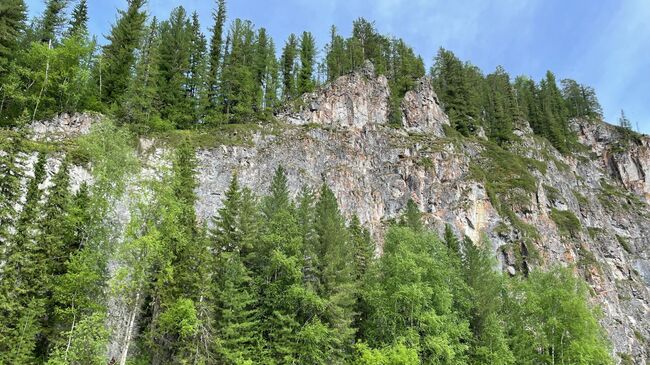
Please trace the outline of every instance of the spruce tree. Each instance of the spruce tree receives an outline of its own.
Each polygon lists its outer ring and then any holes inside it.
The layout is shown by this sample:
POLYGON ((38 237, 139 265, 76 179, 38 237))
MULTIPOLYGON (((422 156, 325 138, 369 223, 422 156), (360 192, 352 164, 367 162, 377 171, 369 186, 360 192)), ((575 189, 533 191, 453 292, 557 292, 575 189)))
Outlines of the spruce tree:
POLYGON ((249 189, 243 192, 239 188, 236 175, 234 174, 221 209, 214 223, 216 228, 212 234, 214 249, 216 253, 215 296, 218 304, 215 325, 217 329, 216 350, 220 360, 225 363, 239 363, 250 361, 258 356, 261 338, 258 333, 257 304, 256 292, 250 268, 246 266, 247 255, 250 251, 256 223, 249 189))
POLYGON ((146 29, 146 33, 143 39, 135 66, 135 75, 121 100, 118 115, 121 122, 129 124, 140 124, 147 125, 151 128, 164 127, 156 125, 154 122, 158 121, 160 117, 159 112, 160 100, 158 90, 160 38, 160 33, 159 24, 155 16, 146 29))
POLYGON ((15 224, 16 216, 15 204, 18 200, 21 194, 21 188, 20 181, 24 173, 18 161, 18 155, 21 149, 21 137, 15 137, 10 140, 9 148, 4 153, 0 155, 0 243, 2 243, 1 254, 2 252, 4 261, 10 232, 9 228, 15 224))
POLYGON ((88 32, 88 13, 87 0, 80 0, 78 4, 73 8, 72 15, 68 31, 68 35, 86 35, 88 32))
POLYGON ((45 9, 41 21, 40 19, 39 34, 41 42, 46 43, 50 42, 55 43, 61 27, 62 27, 65 21, 64 12, 66 5, 67 7, 68 0, 47 0, 45 9))
POLYGON ((128 7, 126 11, 119 10, 119 17, 116 24, 112 28, 110 33, 107 37, 108 43, 103 49, 103 53, 99 88, 100 88, 101 99, 105 102, 110 104, 118 100, 125 92, 129 84, 131 77, 131 73, 135 60, 135 50, 140 44, 146 18, 143 8, 146 0, 128 0, 128 7))
POLYGON ((251 22, 236 19, 232 24, 226 40, 226 49, 221 74, 219 92, 220 104, 227 120, 235 122, 248 122, 254 116, 258 86, 255 82, 255 33, 251 22))
POLYGON ((181 6, 173 9, 168 20, 161 23, 159 59, 159 79, 158 90, 161 101, 160 113, 162 118, 169 121, 179 128, 187 128, 191 123, 193 118, 192 107, 192 101, 188 88, 191 84, 190 75, 190 65, 192 49, 192 39, 191 24, 184 8, 181 6))
POLYGON ((5 251, 2 281, 0 285, 0 311, 4 320, 0 330, 0 363, 32 363, 38 356, 37 343, 43 329, 41 321, 45 313, 45 294, 47 283, 50 279, 45 268, 47 264, 47 259, 53 257, 47 256, 43 247, 37 240, 37 221, 40 214, 41 199, 42 193, 39 186, 45 180, 45 154, 40 154, 34 167, 34 175, 29 181, 23 206, 15 226, 15 231, 5 251))
POLYGON ((326 58, 327 74, 327 80, 331 81, 340 76, 347 71, 346 69, 345 40, 341 36, 337 34, 337 29, 333 24, 330 30, 330 42, 327 46, 326 58))
POLYGON ((208 75, 206 80, 208 88, 208 96, 209 106, 212 111, 218 107, 218 99, 217 95, 219 83, 220 70, 223 60, 223 33, 226 16, 225 0, 217 0, 217 11, 213 13, 214 25, 212 28, 212 36, 210 40, 210 45, 208 67, 208 75))
POLYGON ((632 128, 631 122, 630 121, 625 114, 623 110, 621 110, 621 114, 619 118, 619 126, 628 130, 631 130, 632 128))
POLYGON ((297 95, 296 74, 296 60, 298 48, 298 41, 295 35, 291 34, 287 40, 283 49, 281 57, 281 70, 283 83, 282 84, 282 95, 285 100, 293 98, 297 95))
POLYGON ((269 195, 264 200, 262 209, 267 219, 271 219, 279 211, 284 210, 291 212, 293 209, 288 190, 288 182, 285 169, 281 165, 276 168, 269 190, 269 195))
MULTIPOLYGON (((190 26, 189 30, 191 47, 190 48, 189 73, 187 91, 191 100, 192 122, 196 123, 201 119, 206 101, 207 96, 205 84, 206 68, 205 60, 207 43, 205 37, 201 31, 198 15, 196 11, 192 13, 190 26)), ((188 126, 184 126, 186 129, 188 126)))
POLYGON ((503 277, 495 268, 494 256, 490 249, 491 245, 487 240, 482 241, 480 246, 475 245, 467 236, 462 242, 462 266, 463 277, 470 291, 470 300, 471 306, 469 316, 470 327, 474 335, 470 351, 470 356, 474 363, 511 364, 516 361, 508 346, 508 339, 504 329, 507 318, 502 315, 504 311, 502 294, 503 290, 503 277))
POLYGON ((402 224, 405 226, 410 228, 415 231, 421 231, 423 228, 422 219, 422 215, 417 204, 412 200, 414 199, 409 199, 406 206, 406 210, 402 218, 402 224))
POLYGON ((299 94, 310 92, 314 90, 314 80, 313 82, 314 75, 315 57, 316 49, 314 37, 310 32, 304 32, 300 38, 300 69, 298 73, 297 87, 299 94))
POLYGON ((329 303, 323 319, 331 328, 332 340, 339 344, 331 355, 333 358, 342 357, 348 349, 346 345, 353 339, 355 331, 352 327, 354 317, 355 301, 357 293, 354 281, 354 266, 349 264, 354 261, 354 252, 350 244, 350 238, 339 210, 337 201, 332 190, 323 183, 320 192, 320 197, 316 204, 315 230, 317 234, 316 247, 315 251, 318 259, 318 271, 320 284, 317 291, 329 303))
POLYGON ((26 7, 24 0, 7 0, 0 3, 0 81, 4 74, 8 71, 8 67, 9 63, 15 56, 19 41, 19 38, 25 29, 26 7))

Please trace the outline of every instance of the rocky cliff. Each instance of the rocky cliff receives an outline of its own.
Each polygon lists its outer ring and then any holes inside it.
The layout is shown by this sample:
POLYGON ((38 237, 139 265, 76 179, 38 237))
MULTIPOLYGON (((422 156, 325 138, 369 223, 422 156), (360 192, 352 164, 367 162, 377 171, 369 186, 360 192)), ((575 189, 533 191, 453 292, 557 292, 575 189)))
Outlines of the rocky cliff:
MULTIPOLYGON (((207 221, 216 213, 233 172, 238 172, 241 183, 259 192, 266 191, 269 177, 279 164, 287 169, 291 191, 296 194, 302 187, 315 188, 323 182, 330 184, 347 216, 355 214, 369 227, 380 244, 384 225, 400 215, 409 198, 413 198, 425 215, 428 225, 441 231, 447 222, 459 232, 477 240, 488 237, 503 269, 511 275, 526 272, 532 266, 564 265, 573 264, 593 289, 593 299, 603 307, 603 323, 614 345, 613 353, 628 354, 639 364, 646 363, 650 353, 650 211, 650 138, 627 135, 619 129, 599 121, 575 120, 571 123, 583 147, 568 156, 560 154, 522 122, 516 131, 517 139, 505 150, 480 138, 464 138, 453 132, 428 79, 421 80, 402 102, 402 128, 388 125, 389 89, 385 78, 374 74, 370 64, 361 71, 342 77, 315 93, 307 94, 278 116, 278 122, 270 133, 267 127, 251 133, 245 143, 231 143, 199 148, 198 201, 196 208, 199 217, 207 221)), ((34 125, 35 138, 54 139, 84 133, 96 118, 85 116, 64 117, 34 125)), ((154 176, 157 169, 167 164, 165 142, 153 139, 141 139, 138 151, 144 166, 140 175, 131 178, 130 185, 135 190, 140 180, 154 176)), ((117 225, 128 221, 128 199, 122 199, 113 211, 117 225)), ((89 179, 81 169, 73 174, 74 180, 89 179)))

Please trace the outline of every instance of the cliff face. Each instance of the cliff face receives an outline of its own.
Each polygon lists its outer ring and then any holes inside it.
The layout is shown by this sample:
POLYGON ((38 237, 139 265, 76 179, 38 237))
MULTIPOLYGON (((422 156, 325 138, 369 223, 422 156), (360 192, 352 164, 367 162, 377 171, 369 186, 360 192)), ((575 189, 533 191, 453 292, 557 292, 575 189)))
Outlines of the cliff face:
MULTIPOLYGON (((254 133, 249 144, 201 148, 196 152, 199 160, 197 213, 201 220, 209 220, 218 210, 233 172, 237 172, 241 183, 258 192, 264 192, 275 168, 281 164, 287 169, 290 189, 295 194, 304 186, 315 189, 323 182, 329 183, 346 215, 356 214, 381 243, 384 224, 400 215, 409 198, 413 198, 425 215, 428 224, 439 231, 448 223, 477 242, 485 234, 492 244, 503 270, 513 275, 532 266, 575 264, 577 272, 593 287, 594 300, 602 306, 604 313, 602 321, 614 345, 614 352, 630 354, 639 364, 645 363, 650 352, 647 340, 650 336, 650 187, 650 138, 633 138, 624 149, 619 145, 623 137, 618 129, 601 122, 574 120, 572 125, 585 147, 571 156, 563 156, 538 137, 523 122, 516 132, 518 138, 508 150, 494 155, 494 146, 479 138, 462 138, 449 131, 449 121, 429 83, 424 79, 402 101, 402 129, 388 126, 388 86, 385 77, 376 77, 369 64, 361 72, 342 77, 318 92, 307 95, 279 115, 280 133, 254 133), (494 178, 510 187, 512 177, 498 176, 500 170, 490 167, 506 157, 521 165, 532 178, 532 186, 514 187, 510 191, 495 193, 494 178), (557 220, 557 214, 574 215, 580 224, 569 229, 557 220), (504 209, 499 197, 516 195, 515 203, 504 209)), ((139 151, 145 169, 129 183, 134 190, 138 181, 155 175, 156 170, 167 163, 164 143, 142 139, 139 151)), ((76 116, 37 125, 35 136, 43 139, 49 130, 60 131, 63 136, 73 135, 77 124, 81 126, 77 132, 84 132, 87 118, 76 116), (71 120, 84 121, 72 125, 71 120)), ((115 205, 116 225, 128 221, 128 198, 115 205)), ((80 172, 73 175, 80 179, 86 176, 80 172)), ((115 320, 116 329, 124 325, 115 320)))

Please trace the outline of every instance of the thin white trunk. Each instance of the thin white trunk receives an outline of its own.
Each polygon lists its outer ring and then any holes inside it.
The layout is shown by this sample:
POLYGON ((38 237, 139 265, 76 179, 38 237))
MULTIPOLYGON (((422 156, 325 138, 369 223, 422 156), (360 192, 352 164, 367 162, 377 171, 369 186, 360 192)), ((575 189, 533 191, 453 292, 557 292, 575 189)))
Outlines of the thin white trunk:
POLYGON ((64 360, 67 360, 67 355, 71 346, 71 343, 76 323, 76 312, 74 312, 74 302, 72 306, 73 314, 73 320, 69 334, 66 348, 64 356, 64 360))
POLYGON ((50 64, 50 51, 52 47, 52 40, 49 40, 48 45, 48 54, 46 62, 46 67, 44 81, 38 96, 36 104, 33 113, 32 120, 36 119, 35 118, 36 113, 41 100, 42 95, 47 84, 48 80, 50 64))
POLYGON ((124 347, 121 354, 120 359, 120 365, 125 365, 127 358, 132 335, 135 324, 135 320, 139 305, 140 292, 138 291, 136 295, 135 301, 127 327, 124 343, 124 347))

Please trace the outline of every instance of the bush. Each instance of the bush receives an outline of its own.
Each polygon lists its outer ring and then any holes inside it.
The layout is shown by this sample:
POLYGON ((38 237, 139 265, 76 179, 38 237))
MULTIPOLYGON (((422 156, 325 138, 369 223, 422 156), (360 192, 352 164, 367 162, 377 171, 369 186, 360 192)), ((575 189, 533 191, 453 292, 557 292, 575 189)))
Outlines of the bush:
POLYGON ((576 238, 581 230, 581 224, 577 217, 570 211, 561 211, 554 208, 551 212, 551 218, 555 223, 561 235, 576 238))

